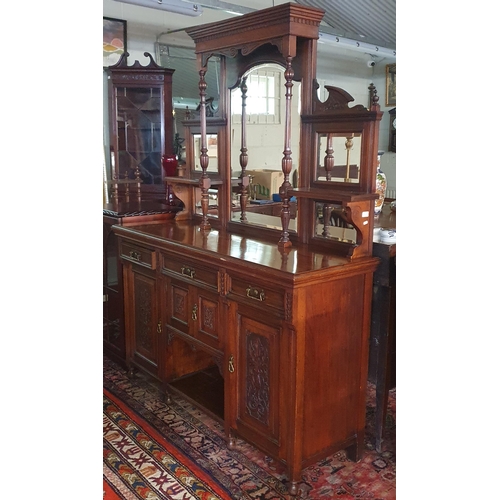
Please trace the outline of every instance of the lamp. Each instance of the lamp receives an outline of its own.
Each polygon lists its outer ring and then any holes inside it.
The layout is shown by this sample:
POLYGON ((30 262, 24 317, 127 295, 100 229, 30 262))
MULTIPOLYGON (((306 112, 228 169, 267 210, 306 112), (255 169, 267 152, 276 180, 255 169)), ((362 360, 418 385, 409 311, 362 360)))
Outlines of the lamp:
POLYGON ((203 9, 198 4, 188 4, 180 0, 115 0, 123 3, 166 11, 194 17, 201 15, 203 13, 203 9))

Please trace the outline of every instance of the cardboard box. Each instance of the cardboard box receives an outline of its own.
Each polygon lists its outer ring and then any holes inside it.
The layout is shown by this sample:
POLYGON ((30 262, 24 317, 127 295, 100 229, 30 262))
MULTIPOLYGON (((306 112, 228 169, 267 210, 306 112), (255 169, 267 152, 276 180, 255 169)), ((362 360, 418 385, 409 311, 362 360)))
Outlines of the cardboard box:
POLYGON ((279 189, 284 181, 284 175, 281 170, 261 169, 257 169, 253 170, 247 170, 246 172, 248 176, 252 176, 252 181, 253 189, 255 189, 256 199, 262 199, 271 200, 274 193, 279 193, 279 189))

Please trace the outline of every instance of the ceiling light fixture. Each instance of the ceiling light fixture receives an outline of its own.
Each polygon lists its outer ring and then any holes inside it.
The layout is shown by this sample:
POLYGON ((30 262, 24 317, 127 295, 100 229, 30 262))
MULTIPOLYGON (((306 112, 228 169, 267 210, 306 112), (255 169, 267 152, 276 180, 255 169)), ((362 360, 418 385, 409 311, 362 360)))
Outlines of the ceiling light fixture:
POLYGON ((376 45, 350 39, 327 33, 320 32, 318 43, 325 43, 331 45, 336 45, 355 50, 358 50, 367 53, 382 56, 396 58, 396 51, 392 49, 381 47, 376 45))
POLYGON ((203 9, 197 4, 192 4, 186 3, 180 0, 114 0, 116 1, 133 5, 171 12, 194 17, 199 16, 203 13, 203 9))

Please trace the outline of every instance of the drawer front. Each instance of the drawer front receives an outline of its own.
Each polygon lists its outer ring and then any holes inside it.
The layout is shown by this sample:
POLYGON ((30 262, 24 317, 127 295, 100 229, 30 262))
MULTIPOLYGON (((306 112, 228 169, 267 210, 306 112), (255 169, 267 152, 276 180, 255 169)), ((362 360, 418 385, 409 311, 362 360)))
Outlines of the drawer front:
POLYGON ((214 290, 218 290, 218 272, 216 267, 212 268, 204 266, 197 262, 190 259, 185 259, 167 254, 162 254, 162 271, 167 274, 179 278, 183 278, 195 284, 202 284, 214 289, 214 290))
POLYGON ((230 292, 240 298, 244 299, 246 303, 256 306, 259 305, 265 307, 269 307, 281 311, 285 310, 285 290, 278 287, 269 286, 268 284, 261 284, 254 278, 245 279, 245 278, 231 276, 230 285, 230 292))
POLYGON ((150 269, 156 269, 156 255, 153 249, 149 249, 123 240, 121 247, 121 257, 125 260, 135 263, 150 269))

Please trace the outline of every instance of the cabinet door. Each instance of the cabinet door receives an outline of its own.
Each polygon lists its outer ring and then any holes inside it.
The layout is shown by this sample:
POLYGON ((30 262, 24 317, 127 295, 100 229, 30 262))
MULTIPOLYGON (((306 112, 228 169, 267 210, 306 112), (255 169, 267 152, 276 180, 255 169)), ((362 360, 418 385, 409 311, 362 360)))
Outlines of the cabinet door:
POLYGON ((123 363, 125 360, 125 335, 124 330, 123 307, 122 266, 119 259, 118 244, 116 236, 112 233, 111 228, 112 223, 104 223, 103 242, 103 303, 104 353, 123 363))
POLYGON ((124 187, 129 185, 131 194, 137 189, 136 174, 143 183, 140 190, 142 199, 156 199, 155 193, 165 193, 165 185, 163 181, 162 155, 172 156, 173 152, 173 144, 174 140, 172 114, 172 75, 174 70, 157 66, 151 55, 146 53, 151 60, 147 66, 143 66, 137 61, 130 67, 124 58, 115 65, 107 68, 108 78, 109 121, 110 147, 114 160, 112 171, 107 173, 110 180, 115 176, 118 181, 119 198, 127 200, 127 192, 124 187))
POLYGON ((192 316, 194 329, 193 334, 200 341, 216 349, 222 349, 221 341, 220 337, 222 333, 219 327, 220 322, 219 317, 219 296, 204 290, 193 288, 194 301, 192 302, 196 304, 196 311, 192 316))
POLYGON ((239 315, 239 321, 237 345, 237 358, 235 362, 236 379, 238 384, 236 409, 237 413, 236 423, 237 431, 246 439, 256 444, 274 456, 278 455, 280 445, 279 422, 279 390, 280 378, 279 374, 280 358, 280 328, 251 319, 258 314, 239 315))
POLYGON ((219 298, 218 294, 203 289, 172 278, 170 281, 169 294, 171 300, 169 304, 170 308, 168 323, 173 327, 183 333, 200 341, 200 342, 216 349, 222 349, 221 340, 219 305, 219 298))
POLYGON ((169 299, 167 303, 169 308, 167 321, 171 326, 187 335, 191 335, 190 328, 190 318, 193 311, 193 306, 195 305, 190 298, 190 286, 179 280, 171 279, 167 295, 169 299))
POLYGON ((158 286, 154 273, 137 269, 132 266, 127 266, 127 277, 130 289, 126 297, 126 311, 129 328, 129 339, 128 360, 146 371, 155 377, 159 379, 159 369, 158 344, 162 328, 161 319, 159 315, 158 298, 158 286))

